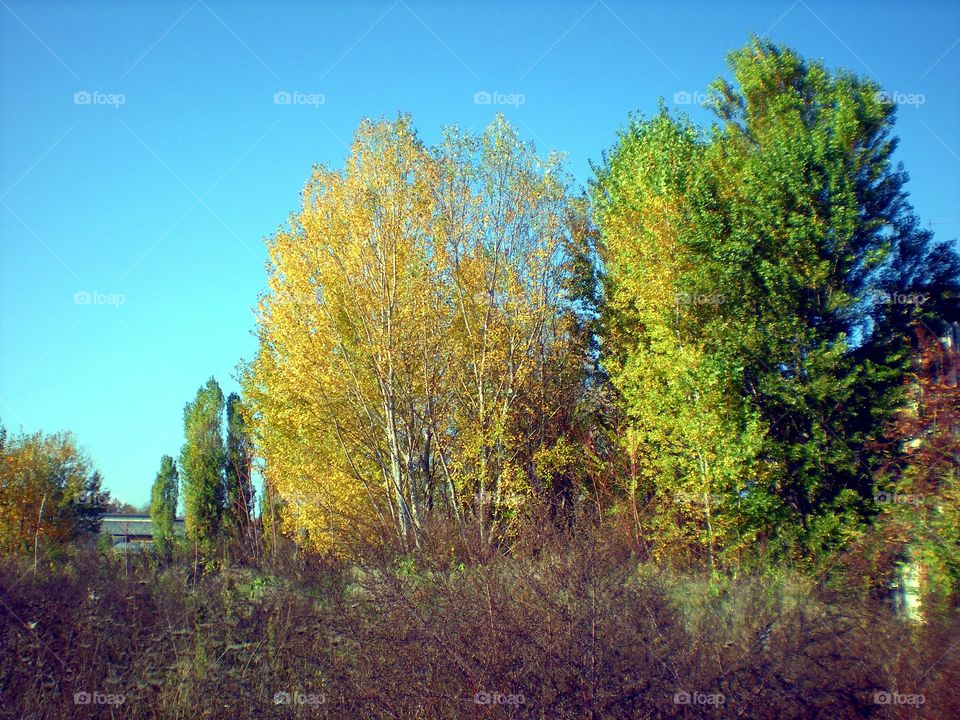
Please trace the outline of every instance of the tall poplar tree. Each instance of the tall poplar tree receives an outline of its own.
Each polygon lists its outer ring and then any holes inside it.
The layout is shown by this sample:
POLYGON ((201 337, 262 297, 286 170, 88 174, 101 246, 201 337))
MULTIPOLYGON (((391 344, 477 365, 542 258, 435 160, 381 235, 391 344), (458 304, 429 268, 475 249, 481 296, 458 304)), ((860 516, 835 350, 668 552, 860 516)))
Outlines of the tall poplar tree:
POLYGON ((252 444, 242 410, 241 398, 236 393, 232 393, 227 397, 226 408, 226 512, 232 531, 243 536, 251 526, 254 510, 254 490, 252 480, 252 444))
POLYGON ((208 549, 220 531, 226 496, 225 489, 225 454, 222 428, 224 412, 224 396, 216 380, 211 377, 206 384, 199 389, 194 400, 186 405, 184 412, 184 427, 185 443, 181 452, 179 465, 183 483, 186 531, 190 540, 208 549))
POLYGON ((164 556, 169 556, 174 541, 176 513, 179 493, 179 476, 174 459, 170 456, 164 455, 161 459, 161 464, 151 489, 150 514, 153 531, 153 541, 157 552, 164 556))

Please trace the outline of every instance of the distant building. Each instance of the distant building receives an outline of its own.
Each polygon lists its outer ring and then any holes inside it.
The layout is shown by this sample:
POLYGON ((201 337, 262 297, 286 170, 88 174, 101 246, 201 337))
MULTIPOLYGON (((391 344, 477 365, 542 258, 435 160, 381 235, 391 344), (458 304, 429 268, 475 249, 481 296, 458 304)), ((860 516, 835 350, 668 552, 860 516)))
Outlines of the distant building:
MULTIPOLYGON (((102 516, 100 529, 101 533, 109 536, 114 550, 120 552, 130 551, 135 552, 141 551, 152 545, 153 539, 153 525, 149 514, 133 514, 129 515, 113 514, 106 514, 102 516)), ((184 521, 181 517, 174 522, 174 533, 183 534, 184 530, 184 521)))

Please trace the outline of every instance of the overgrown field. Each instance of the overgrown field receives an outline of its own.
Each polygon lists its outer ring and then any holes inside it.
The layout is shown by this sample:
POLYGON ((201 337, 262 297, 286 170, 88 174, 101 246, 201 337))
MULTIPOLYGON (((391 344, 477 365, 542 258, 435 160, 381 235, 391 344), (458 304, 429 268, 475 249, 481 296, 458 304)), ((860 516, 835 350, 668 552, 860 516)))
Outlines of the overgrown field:
POLYGON ((239 718, 452 719, 502 717, 547 719, 700 717, 781 718, 954 718, 960 716, 959 622, 937 617, 916 625, 896 619, 888 607, 789 572, 762 572, 734 577, 662 569, 612 540, 590 537, 472 563, 453 562, 438 548, 416 555, 348 563, 306 555, 290 547, 259 567, 199 566, 184 557, 166 566, 147 556, 127 560, 80 552, 40 566, 7 560, 0 570, 2 606, 0 685, 3 718, 239 718))

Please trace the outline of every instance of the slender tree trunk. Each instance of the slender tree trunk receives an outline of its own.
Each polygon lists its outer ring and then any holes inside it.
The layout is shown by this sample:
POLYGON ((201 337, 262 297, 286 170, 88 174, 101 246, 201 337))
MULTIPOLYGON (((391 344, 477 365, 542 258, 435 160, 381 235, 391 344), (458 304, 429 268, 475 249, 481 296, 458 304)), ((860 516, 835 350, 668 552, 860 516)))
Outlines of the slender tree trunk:
POLYGON ((38 564, 38 541, 40 526, 42 519, 42 515, 45 504, 46 497, 46 493, 44 493, 39 510, 37 524, 35 529, 34 546, 34 574, 37 574, 38 564))

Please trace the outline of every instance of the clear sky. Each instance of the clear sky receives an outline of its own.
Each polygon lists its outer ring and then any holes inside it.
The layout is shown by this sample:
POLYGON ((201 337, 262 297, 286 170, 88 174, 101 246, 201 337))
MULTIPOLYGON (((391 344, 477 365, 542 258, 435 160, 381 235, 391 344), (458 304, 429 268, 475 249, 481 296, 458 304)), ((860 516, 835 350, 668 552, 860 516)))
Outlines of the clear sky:
POLYGON ((137 505, 146 502, 161 455, 180 452, 183 406, 212 374, 228 393, 236 388, 236 364, 256 351, 251 310, 266 281, 263 238, 285 222, 314 163, 341 166, 351 134, 361 118, 410 112, 424 140, 434 142, 448 123, 478 129, 499 110, 542 150, 562 149, 579 184, 633 110, 653 114, 659 97, 682 103, 696 120, 708 120, 695 95, 726 68, 723 56, 755 33, 878 80, 899 102, 900 159, 909 171, 913 205, 941 238, 960 237, 960 4, 767 0, 755 3, 483 2, 242 3, 207 0, 176 2, 0 2, 0 418, 10 430, 73 430, 92 456, 114 496, 137 505))

